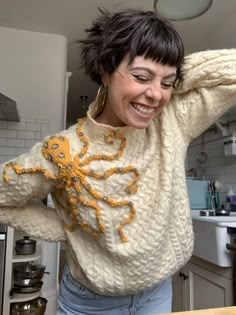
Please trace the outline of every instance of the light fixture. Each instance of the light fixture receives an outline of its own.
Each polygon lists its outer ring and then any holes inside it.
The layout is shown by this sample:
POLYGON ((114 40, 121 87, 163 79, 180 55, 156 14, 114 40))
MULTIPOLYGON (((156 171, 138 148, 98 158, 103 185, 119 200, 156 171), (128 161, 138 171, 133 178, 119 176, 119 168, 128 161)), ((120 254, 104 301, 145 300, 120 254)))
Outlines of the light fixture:
POLYGON ((213 0, 154 0, 154 11, 156 11, 162 16, 167 18, 167 19, 175 21, 186 20, 192 19, 200 16, 206 12, 211 6, 213 2, 213 0))

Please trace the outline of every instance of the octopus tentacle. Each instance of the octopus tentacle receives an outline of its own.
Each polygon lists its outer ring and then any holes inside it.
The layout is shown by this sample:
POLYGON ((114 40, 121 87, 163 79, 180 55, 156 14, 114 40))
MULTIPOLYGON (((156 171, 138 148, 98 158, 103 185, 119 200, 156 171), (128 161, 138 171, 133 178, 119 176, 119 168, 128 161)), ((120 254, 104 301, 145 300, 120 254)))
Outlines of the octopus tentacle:
POLYGON ((56 180, 58 177, 52 174, 44 168, 39 166, 38 167, 26 168, 21 168, 17 163, 13 162, 8 162, 4 167, 3 173, 3 177, 4 181, 8 182, 9 181, 9 177, 7 173, 7 169, 12 168, 16 173, 20 175, 21 174, 37 173, 41 173, 49 179, 56 180))
POLYGON ((97 203, 92 200, 86 199, 81 195, 79 195, 78 198, 81 203, 85 206, 92 208, 95 210, 96 216, 97 224, 99 231, 98 231, 94 229, 86 222, 82 222, 81 226, 87 231, 91 233, 95 236, 99 236, 105 232, 105 227, 103 223, 102 224, 101 213, 100 208, 97 203))
POLYGON ((126 187, 125 190, 128 193, 133 194, 137 192, 138 187, 136 184, 140 177, 140 175, 137 169, 131 166, 130 166, 122 168, 123 167, 118 167, 111 168, 104 172, 105 173, 100 173, 93 171, 95 170, 89 169, 79 168, 79 172, 83 174, 84 175, 92 177, 98 179, 106 179, 110 177, 114 174, 125 174, 133 172, 135 175, 135 176, 126 187))
POLYGON ((128 240, 123 231, 124 226, 132 221, 135 216, 135 210, 132 202, 128 200, 117 200, 98 191, 87 182, 86 176, 100 180, 105 180, 116 174, 124 174, 133 173, 133 177, 128 183, 124 190, 128 193, 132 194, 136 193, 138 189, 137 183, 140 177, 138 170, 134 166, 120 167, 113 167, 101 173, 89 168, 84 168, 91 162, 97 160, 113 161, 118 159, 123 155, 126 145, 126 139, 122 134, 112 131, 105 134, 104 138, 104 142, 109 145, 114 144, 114 139, 118 139, 118 147, 115 154, 98 154, 86 156, 89 146, 89 140, 81 129, 85 119, 79 119, 76 131, 79 138, 82 144, 80 151, 75 157, 71 156, 69 141, 65 136, 61 134, 49 137, 44 141, 42 149, 42 156, 47 160, 58 166, 58 171, 56 175, 52 174, 46 169, 40 166, 29 168, 22 168, 13 161, 6 164, 3 171, 3 180, 9 182, 7 171, 11 167, 17 174, 42 173, 47 179, 56 180, 56 186, 55 184, 56 193, 58 204, 65 208, 66 214, 71 217, 72 223, 63 222, 66 229, 72 232, 78 227, 90 233, 95 237, 101 236, 105 231, 105 226, 102 221, 101 214, 101 209, 96 201, 100 200, 113 207, 129 207, 129 214, 119 224, 117 228, 120 239, 125 242, 128 240), (81 204, 86 207, 91 208, 95 211, 96 221, 98 229, 94 229, 88 222, 81 220, 81 216, 78 205, 81 204), (93 199, 86 199, 84 195, 84 188, 93 199), (62 204, 59 199, 65 197, 65 204, 62 204))
POLYGON ((120 147, 119 147, 118 151, 114 154, 108 154, 110 155, 104 154, 96 154, 88 157, 83 160, 81 160, 87 152, 88 148, 88 139, 81 130, 82 125, 84 121, 85 120, 79 120, 79 123, 76 130, 78 136, 83 144, 83 148, 77 156, 75 156, 75 162, 81 167, 88 165, 91 161, 100 160, 106 160, 111 161, 116 160, 123 155, 123 152, 126 146, 126 139, 123 135, 118 133, 114 131, 112 132, 108 132, 104 137, 104 142, 108 144, 114 144, 113 140, 110 139, 111 137, 121 139, 120 147))
MULTIPOLYGON (((130 212, 129 216, 120 223, 118 227, 118 230, 121 240, 126 242, 128 238, 124 235, 123 230, 123 226, 126 224, 130 223, 133 219, 135 215, 135 211, 132 202, 125 200, 118 201, 99 192, 94 189, 85 179, 86 178, 81 178, 81 183, 89 193, 91 195, 96 199, 101 200, 113 207, 125 206, 129 206, 130 212)), ((85 202, 84 196, 80 196, 79 199, 83 204, 84 205, 90 207, 94 207, 96 211, 96 215, 98 222, 99 229, 101 227, 103 233, 105 230, 101 224, 100 216, 101 218, 100 209, 96 203, 92 201, 87 201, 85 202)), ((129 170, 128 168, 127 171, 129 170)))
POLYGON ((118 232, 122 241, 127 242, 128 240, 128 239, 124 234, 123 229, 124 225, 128 224, 129 223, 134 219, 135 215, 135 210, 132 202, 128 201, 125 201, 124 199, 123 203, 129 206, 130 211, 130 215, 122 221, 119 225, 117 229, 118 229, 118 232))

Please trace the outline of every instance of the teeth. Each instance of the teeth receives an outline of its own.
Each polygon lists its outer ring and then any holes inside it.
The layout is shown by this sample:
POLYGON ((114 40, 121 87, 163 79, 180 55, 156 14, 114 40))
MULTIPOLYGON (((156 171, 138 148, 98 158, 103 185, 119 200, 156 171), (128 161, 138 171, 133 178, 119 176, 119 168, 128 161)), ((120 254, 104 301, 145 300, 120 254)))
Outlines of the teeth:
POLYGON ((154 111, 154 108, 148 108, 143 106, 139 104, 132 104, 132 105, 135 109, 141 113, 149 115, 154 111))

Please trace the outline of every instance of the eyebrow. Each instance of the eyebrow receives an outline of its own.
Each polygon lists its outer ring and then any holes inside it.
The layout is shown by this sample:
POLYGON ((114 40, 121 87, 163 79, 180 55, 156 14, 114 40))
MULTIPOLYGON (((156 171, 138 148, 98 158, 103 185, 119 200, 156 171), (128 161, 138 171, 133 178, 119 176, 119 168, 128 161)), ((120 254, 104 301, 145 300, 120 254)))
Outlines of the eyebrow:
MULTIPOLYGON (((155 76, 156 74, 154 71, 149 68, 145 67, 138 66, 140 67, 134 67, 130 69, 133 70, 143 70, 148 72, 152 75, 155 76)), ((164 79, 172 78, 176 78, 176 74, 177 76, 176 72, 172 72, 174 73, 171 73, 165 76, 164 79)))

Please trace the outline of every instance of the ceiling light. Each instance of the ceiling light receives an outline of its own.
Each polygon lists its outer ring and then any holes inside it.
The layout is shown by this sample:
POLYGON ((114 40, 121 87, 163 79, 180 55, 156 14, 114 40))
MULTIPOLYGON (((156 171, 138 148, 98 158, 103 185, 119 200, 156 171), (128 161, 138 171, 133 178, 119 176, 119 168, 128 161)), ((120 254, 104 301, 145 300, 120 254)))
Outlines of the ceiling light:
POLYGON ((156 11, 168 19, 176 21, 181 20, 187 20, 195 18, 200 16, 206 12, 211 6, 213 2, 213 0, 154 0, 154 10, 156 11))

